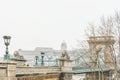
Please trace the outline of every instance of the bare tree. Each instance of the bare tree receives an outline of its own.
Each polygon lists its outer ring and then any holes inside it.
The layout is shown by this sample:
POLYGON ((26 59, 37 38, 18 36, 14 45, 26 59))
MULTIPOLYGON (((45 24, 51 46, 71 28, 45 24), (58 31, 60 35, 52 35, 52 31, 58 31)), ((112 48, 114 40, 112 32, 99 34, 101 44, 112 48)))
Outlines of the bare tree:
POLYGON ((108 16, 106 20, 104 16, 102 16, 100 20, 100 22, 101 23, 97 24, 97 28, 96 32, 97 34, 95 35, 100 36, 111 36, 114 34, 113 31, 114 33, 113 29, 114 31, 113 22, 113 18, 110 16, 109 18, 108 16))
MULTIPOLYGON (((119 61, 117 60, 116 59, 116 54, 119 54, 119 58, 120 60, 120 13, 119 12, 115 12, 115 15, 107 17, 101 17, 99 24, 89 23, 86 30, 85 31, 87 37, 93 36, 91 37, 100 36, 113 36, 115 39, 114 54, 114 59, 112 60, 115 60, 115 66, 116 72, 117 74, 118 67, 117 69, 118 64, 117 66, 116 61, 119 61)), ((86 47, 85 44, 86 46, 85 42, 83 45, 83 42, 79 42, 79 46, 80 44, 81 48, 85 48, 86 47)), ((85 52, 87 52, 86 50, 85 52)))
POLYGON ((115 35, 116 41, 117 44, 116 45, 117 47, 115 48, 118 48, 118 53, 120 56, 120 13, 116 12, 114 18, 114 24, 115 28, 116 32, 115 30, 116 34, 115 32, 116 37, 115 35))
POLYGON ((96 27, 97 26, 93 23, 88 23, 88 25, 86 29, 85 28, 85 33, 87 37, 94 36, 96 36, 96 31, 95 33, 96 27))

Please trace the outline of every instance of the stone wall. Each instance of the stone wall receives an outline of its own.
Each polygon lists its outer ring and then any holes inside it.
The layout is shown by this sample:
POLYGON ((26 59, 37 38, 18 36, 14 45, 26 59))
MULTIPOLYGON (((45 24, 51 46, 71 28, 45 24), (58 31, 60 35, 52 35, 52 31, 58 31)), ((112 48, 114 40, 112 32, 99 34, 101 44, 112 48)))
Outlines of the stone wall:
POLYGON ((40 74, 53 73, 60 73, 60 68, 58 67, 17 67, 16 70, 16 75, 29 74, 40 74))
POLYGON ((19 76, 18 75, 17 80, 59 80, 60 73, 59 75, 59 73, 56 73, 52 74, 40 74, 42 75, 38 74, 40 75, 36 75, 24 76, 19 76))
POLYGON ((5 66, 0 66, 0 77, 6 77, 7 76, 7 72, 6 74, 7 70, 7 67, 5 66))
POLYGON ((16 63, 10 62, 1 62, 0 65, 0 80, 16 80, 16 76, 15 78, 16 74, 16 63))
POLYGON ((61 71, 61 68, 59 67, 49 67, 51 66, 47 67, 16 67, 16 63, 12 62, 4 62, 0 63, 0 80, 71 80, 72 76, 72 74, 70 73, 61 71))

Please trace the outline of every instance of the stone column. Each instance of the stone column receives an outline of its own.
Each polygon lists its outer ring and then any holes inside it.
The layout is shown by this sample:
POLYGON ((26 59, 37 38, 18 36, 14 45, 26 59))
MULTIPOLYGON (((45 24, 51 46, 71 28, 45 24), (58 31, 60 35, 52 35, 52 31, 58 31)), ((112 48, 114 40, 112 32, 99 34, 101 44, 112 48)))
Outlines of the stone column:
POLYGON ((16 63, 10 62, 3 62, 1 63, 0 64, 0 65, 6 67, 6 76, 4 76, 0 77, 0 80, 16 80, 16 63))
POLYGON ((60 67, 62 72, 71 72, 72 70, 72 60, 63 59, 59 59, 60 63, 60 67))
POLYGON ((60 76, 59 80, 72 80, 72 73, 68 72, 62 72, 61 74, 60 72, 60 76))
POLYGON ((72 78, 72 63, 71 65, 72 61, 73 60, 63 59, 59 59, 60 63, 61 63, 60 66, 61 69, 60 80, 71 80, 72 78), (62 64, 62 65, 61 66, 61 64, 62 64))

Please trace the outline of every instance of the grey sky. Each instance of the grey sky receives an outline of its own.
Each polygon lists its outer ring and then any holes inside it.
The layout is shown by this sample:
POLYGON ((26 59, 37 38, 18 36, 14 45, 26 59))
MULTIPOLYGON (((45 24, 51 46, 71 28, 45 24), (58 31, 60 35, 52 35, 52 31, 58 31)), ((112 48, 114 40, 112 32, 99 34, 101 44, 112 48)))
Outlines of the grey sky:
POLYGON ((1 57, 4 53, 5 47, 3 43, 3 38, 2 40, 3 35, 8 35, 12 36, 10 48, 9 47, 11 55, 15 50, 20 49, 28 50, 32 50, 36 47, 52 47, 56 49, 60 49, 60 45, 63 40, 65 40, 67 42, 68 46, 70 49, 76 45, 76 40, 81 40, 85 38, 84 35, 84 30, 87 25, 88 22, 96 22, 97 19, 98 21, 100 17, 104 15, 106 16, 113 15, 115 11, 119 11, 120 9, 120 4, 119 6, 120 0, 0 0, 0 47, 0 55, 1 57))

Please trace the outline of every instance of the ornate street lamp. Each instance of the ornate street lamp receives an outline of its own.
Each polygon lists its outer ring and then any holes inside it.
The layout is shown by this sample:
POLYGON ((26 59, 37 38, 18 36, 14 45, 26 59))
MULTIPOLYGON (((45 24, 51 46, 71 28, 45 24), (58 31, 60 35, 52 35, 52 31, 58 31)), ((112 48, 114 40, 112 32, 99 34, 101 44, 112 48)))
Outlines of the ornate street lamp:
POLYGON ((41 66, 44 66, 44 57, 45 53, 43 52, 41 52, 41 57, 42 59, 41 66))
POLYGON ((55 66, 58 66, 58 60, 56 58, 56 62, 55 66))
POLYGON ((6 53, 5 51, 6 54, 4 56, 4 60, 8 60, 6 61, 10 60, 10 54, 9 56, 8 45, 9 47, 11 37, 9 36, 3 36, 4 40, 4 43, 6 47, 6 53))
POLYGON ((35 60, 36 60, 35 64, 37 67, 38 63, 38 56, 35 56, 35 60))

